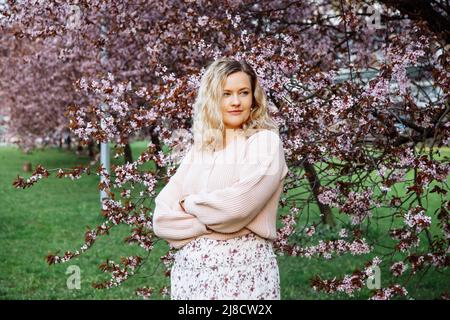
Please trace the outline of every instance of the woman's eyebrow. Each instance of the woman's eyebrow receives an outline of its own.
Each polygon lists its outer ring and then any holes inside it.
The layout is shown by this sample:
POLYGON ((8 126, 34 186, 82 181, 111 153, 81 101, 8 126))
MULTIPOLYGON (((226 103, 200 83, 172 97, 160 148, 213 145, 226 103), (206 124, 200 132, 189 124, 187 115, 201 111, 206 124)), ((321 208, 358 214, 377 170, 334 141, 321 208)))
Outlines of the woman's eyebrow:
MULTIPOLYGON (((244 87, 238 90, 239 91, 246 89, 249 90, 249 88, 248 87, 244 87)), ((226 91, 231 91, 233 90, 225 89, 223 90, 226 91)))

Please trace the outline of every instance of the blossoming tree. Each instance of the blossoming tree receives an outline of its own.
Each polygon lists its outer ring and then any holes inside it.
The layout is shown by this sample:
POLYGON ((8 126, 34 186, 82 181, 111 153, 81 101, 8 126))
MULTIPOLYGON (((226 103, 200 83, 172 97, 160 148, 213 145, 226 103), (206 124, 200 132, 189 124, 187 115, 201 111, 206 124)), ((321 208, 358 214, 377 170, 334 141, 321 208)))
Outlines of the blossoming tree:
MULTIPOLYGON (((450 203, 447 199, 449 164, 439 153, 440 148, 449 146, 449 46, 444 32, 419 14, 408 18, 409 8, 403 1, 258 1, 220 1, 223 10, 217 11, 217 1, 158 1, 92 1, 75 1, 68 14, 65 6, 53 1, 28 6, 26 1, 20 4, 9 1, 3 12, 2 27, 9 36, 8 41, 31 49, 35 54, 59 53, 70 56, 71 62, 54 67, 55 74, 62 77, 60 106, 68 102, 66 114, 71 131, 82 141, 116 142, 119 155, 131 136, 143 133, 150 141, 147 148, 135 161, 112 168, 111 173, 100 167, 95 172, 104 178, 98 187, 110 196, 103 201, 101 213, 107 219, 104 223, 86 232, 84 246, 61 256, 52 254, 47 257, 49 264, 65 262, 84 253, 102 236, 119 224, 129 225, 133 229, 125 242, 134 243, 150 252, 158 240, 151 230, 152 201, 159 181, 167 181, 192 138, 190 131, 191 108, 205 63, 224 55, 247 60, 255 69, 268 96, 271 115, 278 122, 290 169, 280 202, 282 227, 274 244, 279 254, 308 258, 317 257, 328 259, 344 254, 372 256, 364 265, 338 279, 323 279, 320 274, 310 281, 313 289, 329 293, 342 292, 352 296, 362 289, 377 267, 389 268, 393 276, 388 286, 372 290, 372 299, 387 299, 397 296, 408 296, 408 278, 436 270, 448 270, 450 262, 450 203), (371 231, 371 224, 396 220, 383 234, 376 236, 371 231), (71 78, 78 94, 72 98, 62 86, 71 78), (157 163, 156 171, 143 170, 142 165, 150 161, 157 163), (428 197, 436 197, 438 205, 434 211, 426 204, 428 197), (167 154, 160 149, 164 143, 174 152, 167 154), (382 258, 374 254, 380 247, 385 249, 382 258), (330 228, 318 238, 315 231, 330 228)), ((106 262, 100 267, 112 275, 110 280, 94 285, 99 288, 109 288, 120 284, 134 274, 145 260, 138 256, 124 257, 121 264, 106 262)), ((58 178, 78 178, 91 172, 90 167, 78 167, 70 170, 50 169, 38 166, 30 178, 17 177, 13 186, 26 189, 55 170, 58 178)), ((435 16, 444 17, 449 8, 442 1, 433 1, 435 16)), ((149 298, 155 288, 146 286, 135 291, 141 296, 149 298)), ((163 259, 169 276, 173 251, 171 247, 163 259)), ((48 85, 34 78, 33 85, 45 94, 48 85)), ((33 93, 16 90, 14 94, 24 101, 33 93)), ((13 85, 19 87, 25 80, 11 77, 13 85)), ((2 68, 12 74, 18 66, 2 68)), ((38 57, 31 56, 34 66, 39 66, 38 57)), ((15 110, 14 100, 9 100, 9 110, 15 110)), ((159 291, 167 294, 166 286, 159 291)))

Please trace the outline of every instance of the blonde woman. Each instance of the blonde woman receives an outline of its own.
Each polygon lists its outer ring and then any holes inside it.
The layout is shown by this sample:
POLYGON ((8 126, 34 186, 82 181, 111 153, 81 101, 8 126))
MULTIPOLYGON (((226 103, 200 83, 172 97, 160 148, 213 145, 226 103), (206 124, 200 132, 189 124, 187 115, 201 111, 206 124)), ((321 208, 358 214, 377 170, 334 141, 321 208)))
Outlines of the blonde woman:
POLYGON ((194 121, 193 126, 194 142, 180 164, 176 172, 155 199, 153 222, 154 233, 165 240, 176 249, 171 274, 171 299, 270 299, 275 300, 280 299, 280 282, 278 265, 271 242, 276 236, 276 214, 285 176, 288 170, 277 126, 269 116, 265 94, 252 68, 244 61, 237 61, 230 58, 222 58, 209 65, 202 78, 194 108, 194 121))

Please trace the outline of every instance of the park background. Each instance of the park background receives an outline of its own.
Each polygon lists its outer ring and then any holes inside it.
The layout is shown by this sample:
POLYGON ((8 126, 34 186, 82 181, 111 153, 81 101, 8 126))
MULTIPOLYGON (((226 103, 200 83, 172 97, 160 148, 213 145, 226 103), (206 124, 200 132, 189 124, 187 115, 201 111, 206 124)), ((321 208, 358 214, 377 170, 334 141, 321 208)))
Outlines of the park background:
MULTIPOLYGON (((169 250, 165 241, 156 241, 150 250, 123 242, 134 226, 120 223, 82 254, 63 263, 48 265, 48 258, 79 249, 84 243, 85 232, 109 220, 101 214, 99 187, 100 177, 94 173, 101 163, 100 150, 110 154, 111 164, 126 172, 144 194, 148 217, 154 207, 153 198, 167 181, 192 138, 192 107, 204 65, 222 55, 247 60, 256 70, 267 95, 269 108, 280 129, 290 171, 278 215, 281 287, 282 299, 449 299, 450 227, 448 191, 449 175, 449 91, 450 9, 447 1, 312 1, 100 1, 1 1, 0 6, 0 265, 0 298, 5 299, 141 299, 135 288, 152 287, 151 299, 169 299, 158 290, 170 284, 161 259, 169 250), (138 255, 144 259, 137 273, 117 287, 102 290, 93 288, 91 283, 106 281, 112 276, 98 269, 103 262, 138 255), (368 287, 367 264, 380 260, 380 288, 368 287), (81 289, 68 289, 69 266, 80 267, 81 289), (140 159, 139 172, 130 171, 127 165, 140 159), (323 245, 338 240, 345 244, 339 248, 323 245), (147 190, 155 177, 159 181, 153 190, 147 190), (361 239, 373 246, 373 250, 366 250, 361 239), (52 174, 46 179, 38 165, 52 174), (55 177, 62 167, 63 179, 55 177)), ((125 201, 122 191, 131 186, 122 180, 117 188, 102 188, 125 201)))

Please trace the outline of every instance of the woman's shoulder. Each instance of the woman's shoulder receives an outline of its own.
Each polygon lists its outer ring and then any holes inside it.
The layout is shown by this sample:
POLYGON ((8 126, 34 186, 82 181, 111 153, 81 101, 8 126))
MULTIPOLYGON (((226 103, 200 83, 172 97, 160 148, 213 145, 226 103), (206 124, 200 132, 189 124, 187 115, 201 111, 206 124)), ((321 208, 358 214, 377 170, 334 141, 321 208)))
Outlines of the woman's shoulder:
POLYGON ((250 145, 256 143, 262 143, 277 144, 281 142, 279 135, 276 131, 267 129, 260 129, 250 134, 247 140, 247 144, 250 145))

